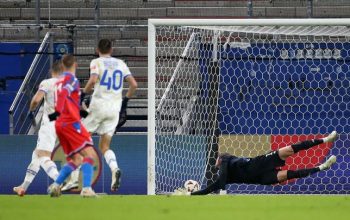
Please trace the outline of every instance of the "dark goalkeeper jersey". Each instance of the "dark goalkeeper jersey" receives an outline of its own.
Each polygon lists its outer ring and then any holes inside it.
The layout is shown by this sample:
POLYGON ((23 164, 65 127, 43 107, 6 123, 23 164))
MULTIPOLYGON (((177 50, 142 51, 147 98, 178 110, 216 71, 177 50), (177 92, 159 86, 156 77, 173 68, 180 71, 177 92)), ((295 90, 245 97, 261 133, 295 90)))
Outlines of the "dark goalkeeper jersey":
POLYGON ((251 175, 248 173, 250 173, 248 164, 251 159, 252 158, 244 158, 238 157, 231 155, 224 156, 220 158, 223 160, 221 162, 218 179, 212 184, 210 185, 206 188, 192 193, 192 195, 202 195, 207 194, 220 189, 224 190, 226 184, 235 183, 241 183, 249 181, 251 175))

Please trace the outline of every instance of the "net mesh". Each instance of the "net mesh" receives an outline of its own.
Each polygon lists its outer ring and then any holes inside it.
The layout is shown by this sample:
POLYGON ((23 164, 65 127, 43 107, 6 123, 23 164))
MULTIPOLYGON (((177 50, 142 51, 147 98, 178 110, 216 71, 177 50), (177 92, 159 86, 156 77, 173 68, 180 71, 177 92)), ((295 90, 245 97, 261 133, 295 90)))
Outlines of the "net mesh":
POLYGON ((155 147, 156 193, 168 193, 181 186, 188 179, 195 179, 204 187, 216 180, 218 173, 214 166, 218 152, 227 152, 242 157, 254 157, 303 140, 322 137, 335 129, 341 136, 334 144, 324 144, 299 153, 287 159, 286 165, 280 169, 296 169, 316 167, 332 154, 338 157, 337 163, 329 170, 317 173, 309 177, 272 186, 234 184, 228 185, 228 192, 235 193, 319 193, 345 194, 350 192, 350 153, 349 149, 350 115, 349 59, 350 51, 349 37, 350 31, 348 27, 326 26, 294 26, 224 27, 156 26, 156 142, 155 147))

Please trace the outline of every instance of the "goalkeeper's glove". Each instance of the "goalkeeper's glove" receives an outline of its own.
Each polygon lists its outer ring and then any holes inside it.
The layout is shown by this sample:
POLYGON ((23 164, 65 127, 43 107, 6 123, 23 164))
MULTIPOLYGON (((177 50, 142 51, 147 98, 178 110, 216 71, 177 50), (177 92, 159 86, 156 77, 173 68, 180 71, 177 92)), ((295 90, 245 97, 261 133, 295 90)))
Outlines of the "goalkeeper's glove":
POLYGON ((88 116, 89 112, 83 109, 82 110, 81 108, 80 113, 81 118, 86 118, 88 116))
POLYGON ((129 98, 128 97, 124 97, 122 103, 121 109, 119 115, 119 121, 115 132, 117 132, 117 130, 125 124, 127 120, 127 104, 129 100, 129 98))
POLYGON ((60 113, 56 111, 55 112, 48 115, 49 120, 52 121, 56 120, 58 116, 59 118, 60 114, 60 113))
POLYGON ((121 112, 126 111, 127 106, 129 99, 129 98, 125 96, 123 99, 121 108, 121 112))
POLYGON ((35 118, 34 111, 29 111, 27 115, 28 118, 32 120, 35 118))
POLYGON ((87 94, 82 91, 81 92, 80 97, 80 104, 82 104, 86 95, 87 94))
POLYGON ((127 119, 127 114, 126 110, 124 111, 122 113, 122 110, 119 114, 119 119, 117 127, 116 126, 116 131, 126 123, 127 119))
POLYGON ((33 126, 36 126, 35 116, 34 111, 29 111, 27 115, 27 116, 31 121, 33 126))

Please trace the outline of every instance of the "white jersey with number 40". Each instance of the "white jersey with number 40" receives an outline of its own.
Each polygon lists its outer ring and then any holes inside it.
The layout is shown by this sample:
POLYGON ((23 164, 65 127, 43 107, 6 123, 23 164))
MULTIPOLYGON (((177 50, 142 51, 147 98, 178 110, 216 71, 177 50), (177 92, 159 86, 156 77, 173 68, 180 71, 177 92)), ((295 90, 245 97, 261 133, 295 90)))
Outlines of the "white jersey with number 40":
POLYGON ((122 100, 122 96, 123 82, 125 78, 131 74, 129 69, 123 60, 111 57, 101 57, 91 61, 90 68, 90 75, 98 75, 98 81, 95 85, 94 91, 92 97, 90 108, 110 108, 114 109, 116 108, 120 109, 122 100))

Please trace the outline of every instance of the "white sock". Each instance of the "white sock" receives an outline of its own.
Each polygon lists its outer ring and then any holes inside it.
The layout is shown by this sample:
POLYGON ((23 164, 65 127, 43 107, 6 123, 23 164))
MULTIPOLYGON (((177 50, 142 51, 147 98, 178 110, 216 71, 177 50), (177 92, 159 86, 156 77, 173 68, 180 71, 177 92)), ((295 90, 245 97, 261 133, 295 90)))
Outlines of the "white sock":
POLYGON ((70 182, 72 183, 79 182, 80 167, 80 165, 78 168, 71 173, 69 181, 70 182))
POLYGON ((113 171, 117 169, 119 169, 118 166, 116 159, 116 157, 113 151, 109 149, 110 150, 107 150, 104 154, 105 159, 111 170, 113 171))
POLYGON ((29 186, 32 182, 40 169, 40 161, 35 152, 35 150, 32 155, 32 159, 30 164, 28 165, 26 173, 24 180, 24 181, 21 186, 26 190, 27 190, 29 186))
POLYGON ((40 157, 40 164, 41 166, 49 177, 53 180, 55 181, 59 174, 56 164, 48 157, 46 156, 42 156, 44 157, 40 157))

